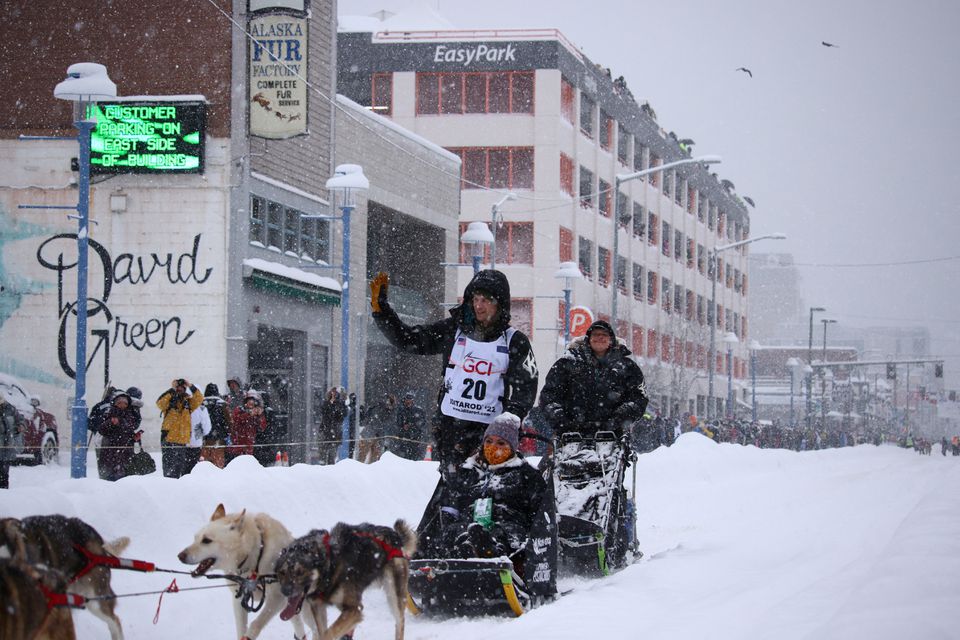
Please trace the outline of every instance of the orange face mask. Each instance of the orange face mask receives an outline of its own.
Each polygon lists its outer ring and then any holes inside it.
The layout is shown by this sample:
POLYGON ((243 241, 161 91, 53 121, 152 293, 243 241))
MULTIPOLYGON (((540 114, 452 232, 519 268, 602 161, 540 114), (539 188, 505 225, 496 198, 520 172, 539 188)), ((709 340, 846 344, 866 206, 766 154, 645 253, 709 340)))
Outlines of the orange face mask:
POLYGON ((483 449, 484 456, 488 463, 492 465, 500 464, 506 461, 512 456, 513 452, 509 444, 505 442, 496 443, 484 440, 483 449))

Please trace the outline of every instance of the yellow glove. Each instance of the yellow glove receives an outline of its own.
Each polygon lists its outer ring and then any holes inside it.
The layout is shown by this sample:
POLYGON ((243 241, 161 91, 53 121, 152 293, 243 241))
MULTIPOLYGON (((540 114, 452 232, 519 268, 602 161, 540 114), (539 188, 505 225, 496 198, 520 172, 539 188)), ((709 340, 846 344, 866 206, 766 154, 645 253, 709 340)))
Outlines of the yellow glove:
POLYGON ((374 313, 378 313, 382 312, 381 305, 386 303, 387 299, 388 284, 389 280, 387 273, 383 272, 378 272, 370 282, 371 298, 371 306, 374 313))

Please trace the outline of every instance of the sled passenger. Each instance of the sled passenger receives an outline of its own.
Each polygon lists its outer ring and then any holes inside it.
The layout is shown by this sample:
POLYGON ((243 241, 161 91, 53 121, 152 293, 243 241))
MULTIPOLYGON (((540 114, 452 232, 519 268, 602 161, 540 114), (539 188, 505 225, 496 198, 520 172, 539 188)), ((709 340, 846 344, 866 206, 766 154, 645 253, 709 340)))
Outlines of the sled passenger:
POLYGON ((447 484, 441 497, 442 543, 445 549, 462 558, 514 556, 523 549, 535 516, 539 513, 546 486, 541 473, 517 454, 520 417, 510 413, 502 413, 484 431, 481 450, 466 460, 447 484))
POLYGON ((433 425, 441 474, 452 474, 479 445, 486 426, 505 410, 523 419, 534 403, 538 380, 538 373, 532 348, 526 335, 510 326, 510 289, 506 276, 498 270, 483 270, 478 272, 464 290, 462 303, 450 310, 450 317, 428 325, 406 326, 387 302, 388 276, 379 272, 371 282, 371 304, 375 323, 392 344, 406 352, 424 355, 443 354, 443 378, 433 425))
POLYGON ((556 435, 566 432, 579 432, 586 436, 593 436, 599 431, 613 431, 619 438, 632 423, 642 418, 648 402, 644 387, 644 378, 641 369, 631 358, 631 352, 617 340, 612 325, 599 319, 590 325, 584 339, 572 341, 566 352, 551 367, 540 395, 540 406, 553 426, 556 435))

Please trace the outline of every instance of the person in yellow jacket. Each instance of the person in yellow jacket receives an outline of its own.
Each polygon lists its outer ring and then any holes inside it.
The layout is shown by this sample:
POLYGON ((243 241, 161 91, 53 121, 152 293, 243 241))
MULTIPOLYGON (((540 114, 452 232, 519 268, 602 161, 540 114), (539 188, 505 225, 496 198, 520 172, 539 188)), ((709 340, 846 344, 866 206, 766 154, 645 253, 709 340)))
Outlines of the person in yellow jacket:
POLYGON ((197 462, 200 449, 188 447, 191 437, 191 413, 202 404, 204 397, 201 391, 184 378, 172 380, 170 388, 160 395, 156 403, 163 417, 161 429, 161 447, 163 472, 165 477, 178 478, 190 472, 197 462))

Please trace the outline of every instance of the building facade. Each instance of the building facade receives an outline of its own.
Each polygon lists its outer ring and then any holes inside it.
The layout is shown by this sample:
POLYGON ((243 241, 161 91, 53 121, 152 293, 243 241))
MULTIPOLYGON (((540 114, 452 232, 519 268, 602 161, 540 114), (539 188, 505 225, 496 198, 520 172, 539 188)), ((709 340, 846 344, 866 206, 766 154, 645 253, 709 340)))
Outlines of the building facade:
POLYGON ((362 399, 366 373, 381 365, 366 349, 368 246, 388 221, 395 239, 426 238, 433 269, 404 263, 396 278, 409 289, 407 309, 411 317, 439 316, 454 279, 438 264, 453 258, 459 201, 459 158, 335 97, 336 7, 333 1, 222 0, 184 5, 107 6, 88 0, 65 4, 43 1, 0 8, 4 38, 12 47, 2 64, 11 98, 0 104, 0 227, 3 243, 0 300, 0 370, 23 381, 59 419, 64 437, 73 396, 76 334, 77 224, 59 211, 18 209, 23 204, 74 206, 77 200, 76 140, 26 141, 20 134, 74 135, 70 104, 53 98, 53 89, 74 62, 104 63, 121 97, 98 105, 94 171, 90 193, 90 247, 87 406, 93 406, 107 385, 140 387, 144 393, 145 447, 158 446, 160 418, 152 402, 178 377, 200 386, 214 381, 224 393, 228 376, 237 376, 269 395, 293 461, 309 460, 323 392, 340 383, 340 306, 349 294, 351 333, 348 387, 362 399), (362 164, 372 186, 353 213, 350 271, 356 285, 344 293, 340 281, 343 228, 325 185, 337 163, 362 164), (199 151, 198 159, 168 152, 183 143, 199 151), (198 121, 178 120, 169 115, 190 107, 198 121), (400 165, 385 150, 422 161, 400 165), (431 185, 411 192, 410 184, 431 185))
MULTIPOLYGON (((746 247, 720 252, 717 265, 717 356, 709 363, 710 254, 717 247, 749 238, 748 211, 733 190, 700 164, 691 164, 624 183, 617 194, 612 193, 616 177, 690 157, 690 143, 662 131, 649 104, 638 104, 623 81, 586 58, 557 31, 344 31, 338 35, 338 87, 342 94, 460 156, 462 160, 462 231, 470 221, 492 222, 492 207, 512 192, 517 199, 502 203, 497 212, 495 256, 487 248, 483 261, 505 271, 511 284, 513 323, 530 335, 540 368, 545 372, 562 350, 563 282, 553 277, 561 261, 576 261, 585 277, 574 284, 573 304, 589 308, 595 318, 611 318, 613 296, 618 295, 616 333, 642 362, 656 409, 666 413, 707 413, 707 365, 716 368, 715 403, 726 398, 727 351, 721 339, 728 331, 737 335, 740 343, 732 349, 730 367, 739 387, 745 375, 748 324, 746 247), (621 210, 617 256, 614 252, 614 208, 621 210)), ((460 291, 470 277, 469 269, 459 270, 460 291)), ((470 263, 470 250, 461 245, 461 262, 470 263)))

